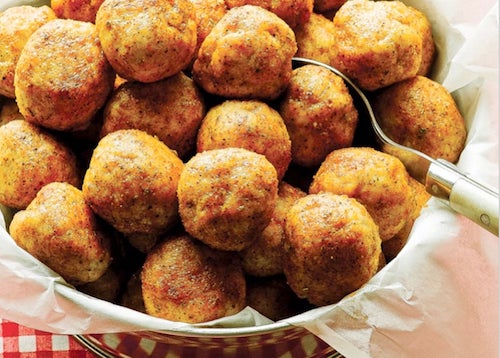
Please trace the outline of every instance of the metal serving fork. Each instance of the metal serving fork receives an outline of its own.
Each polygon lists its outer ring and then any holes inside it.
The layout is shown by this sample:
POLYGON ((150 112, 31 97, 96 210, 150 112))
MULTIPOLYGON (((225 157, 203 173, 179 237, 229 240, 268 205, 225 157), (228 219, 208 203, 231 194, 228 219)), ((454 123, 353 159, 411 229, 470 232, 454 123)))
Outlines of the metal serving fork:
POLYGON ((348 87, 357 94, 364 105, 370 119, 370 123, 382 147, 383 151, 396 156, 403 162, 409 173, 423 184, 429 194, 444 201, 454 210, 470 219, 492 233, 498 236, 499 200, 497 192, 474 180, 462 173, 457 166, 443 159, 435 159, 417 150, 396 143, 385 134, 378 123, 370 103, 363 91, 349 78, 336 68, 314 60, 294 56, 292 60, 295 67, 308 64, 320 66, 328 69, 343 79, 348 87))

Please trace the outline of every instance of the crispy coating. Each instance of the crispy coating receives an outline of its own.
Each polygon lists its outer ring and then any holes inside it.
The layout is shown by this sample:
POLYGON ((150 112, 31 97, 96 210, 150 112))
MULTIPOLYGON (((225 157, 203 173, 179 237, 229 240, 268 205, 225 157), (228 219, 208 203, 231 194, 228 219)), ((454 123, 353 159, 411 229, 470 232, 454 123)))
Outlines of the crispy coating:
POLYGON ((90 23, 64 19, 56 19, 47 23, 34 32, 23 49, 15 70, 15 94, 19 109, 27 121, 52 129, 61 130, 72 130, 86 127, 98 110, 102 107, 113 87, 115 75, 102 51, 95 26, 90 23))
POLYGON ((425 153, 434 158, 442 158, 452 162, 456 162, 465 145, 466 133, 465 122, 451 94, 440 84, 428 78, 421 76, 417 76, 393 85, 380 91, 373 102, 374 111, 383 130, 389 137, 398 143, 418 150, 425 153))
POLYGON ((99 9, 96 16, 96 24, 103 49, 112 66, 122 78, 144 82, 153 82, 173 75, 187 67, 190 63, 194 54, 197 39, 196 34, 196 23, 192 3, 188 0, 105 0, 99 9))
POLYGON ((284 271, 288 283, 294 292, 301 298, 306 298, 310 303, 318 306, 332 304, 359 288, 369 280, 377 271, 381 249, 381 241, 376 224, 364 206, 354 199, 346 196, 326 192, 318 194, 311 194, 301 199, 297 200, 288 213, 286 220, 284 271))
POLYGON ((197 27, 197 43, 193 63, 196 58, 202 43, 218 21, 225 15, 228 10, 225 0, 190 0, 194 8, 197 27))
POLYGON ((347 0, 314 0, 314 11, 321 13, 339 9, 347 0))
POLYGON ((295 33, 298 50, 295 56, 312 59, 331 65, 334 57, 333 49, 335 28, 332 21, 321 14, 312 13, 308 21, 305 22, 298 26, 294 29, 295 33))
POLYGON ((302 300, 300 300, 287 283, 284 276, 280 275, 265 278, 247 277, 247 305, 253 308, 268 318, 274 321, 290 317, 301 312, 306 306, 302 300))
POLYGON ((93 23, 95 22, 96 14, 99 8, 104 0, 51 0, 50 3, 53 10, 56 14, 58 18, 73 19, 73 20, 84 21, 93 23))
POLYGON ((413 207, 412 191, 409 184, 409 175, 399 159, 388 154, 366 147, 352 147, 336 150, 329 154, 318 170, 310 187, 309 193, 317 193, 325 191, 337 194, 343 194, 356 199, 365 206, 379 227, 380 236, 383 241, 388 240, 401 230, 406 223, 413 207))
POLYGON ((352 79, 357 82, 359 86, 366 90, 372 91, 414 76, 423 71, 422 62, 428 62, 429 48, 424 49, 424 42, 429 41, 428 34, 422 27, 422 20, 423 14, 399 1, 385 1, 353 0, 345 3, 338 11, 333 20, 335 31, 334 51, 335 55, 333 65, 352 79))
POLYGON ((406 223, 400 231, 393 237, 386 241, 382 242, 382 251, 387 262, 391 261, 400 252, 407 242, 415 221, 431 196, 426 190, 424 185, 419 182, 411 176, 409 182, 413 197, 413 209, 410 213, 410 215, 406 223))
POLYGON ((291 141, 286 126, 280 114, 266 103, 255 100, 228 100, 211 108, 203 120, 197 136, 197 151, 201 152, 206 150, 230 147, 238 147, 247 149, 263 155, 275 166, 279 180, 283 177, 291 161, 291 141))
POLYGON ((14 78, 15 70, 21 52, 32 33, 44 24, 51 20, 56 19, 56 15, 50 7, 46 6, 37 7, 27 6, 14 6, 0 13, 0 94, 10 98, 15 98, 14 78))
POLYGON ((95 212, 119 231, 125 234, 131 234, 142 233, 146 234, 161 233, 169 229, 177 220, 177 212, 178 204, 176 194, 177 185, 183 164, 176 154, 158 139, 140 130, 130 129, 113 132, 101 139, 94 151, 84 178, 82 188, 85 198, 95 212))
POLYGON ((206 113, 204 97, 192 80, 183 73, 179 72, 171 77, 152 83, 145 83, 130 81, 124 83, 116 90, 108 101, 104 110, 104 119, 101 131, 101 136, 120 129, 140 129, 156 137, 162 141, 170 148, 176 151, 180 158, 184 158, 195 152, 196 136, 201 122, 206 113))
POLYGON ((174 321, 196 323, 208 321, 230 315, 235 314, 245 307, 246 284, 242 269, 236 254, 212 249, 187 235, 181 235, 174 237, 169 237, 148 254, 141 273, 142 290, 146 311, 151 315, 174 321))
POLYGON ((243 268, 246 274, 259 277, 264 277, 281 274, 283 273, 283 248, 282 244, 284 239, 285 231, 285 219, 289 210, 296 200, 305 196, 305 192, 281 180, 278 189, 278 195, 270 223, 249 247, 239 252, 242 262, 243 268))
POLYGON ((319 165, 332 150, 340 148, 349 147, 352 143, 358 120, 358 112, 354 106, 352 98, 346 86, 341 78, 327 69, 319 66, 311 65, 305 65, 294 70, 288 87, 279 107, 279 111, 287 127, 292 143, 292 160, 301 166, 310 167, 319 165))
POLYGON ((177 192, 179 203, 179 213, 185 228, 188 233, 211 247, 222 250, 239 251, 249 246, 270 222, 275 205, 278 189, 278 180, 275 168, 264 156, 242 148, 221 148, 198 153, 186 163, 179 180, 177 192))
POLYGON ((286 87, 291 76, 292 64, 291 60, 297 49, 295 37, 292 29, 281 19, 273 13, 260 7, 251 5, 245 5, 229 10, 213 28, 203 42, 193 65, 193 77, 207 92, 229 98, 237 98, 270 100, 277 98, 286 87))
POLYGON ((16 213, 10 226, 10 234, 17 244, 59 274, 71 284, 81 284, 99 279, 106 271, 111 261, 111 238, 104 229, 91 209, 86 203, 80 190, 67 183, 53 182, 43 187, 26 209, 16 213))
POLYGON ((285 21, 291 28, 293 28, 307 21, 313 11, 313 0, 283 0, 279 1, 265 0, 226 0, 226 3, 229 9, 246 5, 252 5, 261 7, 275 14, 285 21))
POLYGON ((74 153, 52 135, 43 129, 24 120, 14 120, 0 127, 0 203, 6 206, 23 210, 35 197, 38 191, 46 184, 56 181, 67 182, 77 187, 81 185, 81 173, 74 153))

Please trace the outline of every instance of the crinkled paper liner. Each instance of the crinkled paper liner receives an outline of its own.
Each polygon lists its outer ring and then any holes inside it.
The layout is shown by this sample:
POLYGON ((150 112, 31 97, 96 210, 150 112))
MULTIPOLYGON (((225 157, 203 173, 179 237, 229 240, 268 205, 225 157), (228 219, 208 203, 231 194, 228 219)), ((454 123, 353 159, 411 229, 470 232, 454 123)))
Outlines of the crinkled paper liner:
MULTIPOLYGON (((409 241, 400 254, 363 287, 336 304, 315 309, 283 321, 306 328, 348 357, 439 357, 498 357, 498 238, 453 212, 437 199, 432 198, 415 223, 409 241)), ((458 164, 463 171, 482 182, 498 188, 498 2, 491 0, 472 2, 463 0, 405 0, 406 4, 424 11, 432 23, 439 54, 432 77, 452 92, 466 120, 468 131, 467 144, 458 164)), ((199 326, 166 321, 88 296, 75 290, 59 276, 18 247, 2 227, 3 219, 0 215, 0 317, 37 329, 64 334, 84 334, 141 331, 196 332, 199 326)), ((233 328, 254 326, 257 331, 274 324, 249 307, 239 314, 212 322, 208 326, 233 328)), ((43 0, 2 0, 0 11, 18 4, 41 4, 43 0)))

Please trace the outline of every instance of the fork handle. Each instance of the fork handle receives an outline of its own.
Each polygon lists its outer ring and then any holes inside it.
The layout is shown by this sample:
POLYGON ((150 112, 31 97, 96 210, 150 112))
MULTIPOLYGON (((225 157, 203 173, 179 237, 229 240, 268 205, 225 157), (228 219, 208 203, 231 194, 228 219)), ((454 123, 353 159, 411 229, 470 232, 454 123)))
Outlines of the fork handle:
POLYGON ((426 184, 426 188, 429 193, 434 196, 447 201, 450 207, 457 212, 465 216, 497 236, 499 233, 498 223, 499 213, 499 202, 498 193, 461 173, 457 167, 451 163, 441 159, 432 162, 427 173, 426 184))

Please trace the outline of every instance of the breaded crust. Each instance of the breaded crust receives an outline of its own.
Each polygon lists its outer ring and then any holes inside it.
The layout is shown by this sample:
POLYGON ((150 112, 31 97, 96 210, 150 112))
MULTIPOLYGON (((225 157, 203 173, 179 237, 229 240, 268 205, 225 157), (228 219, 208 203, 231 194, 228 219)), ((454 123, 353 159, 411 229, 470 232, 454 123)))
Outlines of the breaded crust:
POLYGON ((80 190, 67 183, 53 182, 44 186, 26 209, 15 214, 10 227, 10 234, 17 244, 58 273, 71 284, 81 284, 98 280, 105 273, 111 261, 111 239, 109 235, 101 225, 90 207, 86 203, 80 190))
POLYGON ((235 314, 245 307, 246 287, 245 279, 237 257, 234 253, 214 250, 187 235, 180 235, 167 238, 154 249, 147 257, 141 272, 142 291, 146 312, 154 316, 176 321, 195 323, 208 321, 230 315, 235 314))
POLYGON ((159 140, 142 131, 134 129, 114 131, 101 139, 94 151, 84 178, 82 188, 85 199, 96 213, 108 222, 119 231, 125 234, 154 234, 162 233, 171 228, 178 218, 177 213, 178 204, 176 194, 177 183, 184 164, 172 150, 159 140))
POLYGON ((189 0, 105 0, 97 12, 95 21, 105 54, 113 67, 120 76, 126 79, 150 83, 174 75, 188 66, 193 58, 197 40, 195 16, 192 5, 189 0))
POLYGON ((318 166, 332 150, 351 146, 358 121, 358 113, 354 105, 353 100, 346 86, 341 78, 327 69, 319 66, 311 65, 305 65, 294 70, 288 87, 279 104, 279 111, 289 132, 292 143, 292 161, 304 167, 311 167, 318 166))
POLYGON ((0 203, 9 207, 20 209, 26 208, 43 186, 53 181, 67 182, 79 188, 81 182, 81 172, 74 153, 66 146, 45 130, 24 120, 17 119, 10 122, 0 127, 0 203))
POLYGON ((91 23, 65 19, 56 19, 40 27, 29 39, 21 54, 15 70, 15 92, 19 109, 27 121, 52 129, 61 130, 72 130, 84 128, 88 125, 98 110, 102 107, 113 87, 115 75, 102 50, 95 26, 91 23))
POLYGON ((180 177, 177 192, 179 203, 179 213, 185 228, 188 233, 212 247, 220 250, 239 251, 249 246, 270 222, 276 201, 278 189, 278 180, 275 168, 264 156, 242 148, 221 148, 202 152, 197 154, 186 163, 180 177))
POLYGON ((56 19, 56 15, 52 9, 47 6, 36 7, 30 6, 14 6, 0 13, 0 95, 15 99, 14 77, 15 69, 21 52, 32 33, 48 21, 56 19))
POLYGON ((206 112, 204 98, 201 92, 191 79, 182 72, 180 72, 170 77, 153 83, 145 83, 130 81, 124 83, 116 89, 106 104, 103 116, 103 122, 100 135, 102 137, 114 131, 122 129, 140 129, 158 138, 170 148, 176 151, 179 157, 184 158, 194 153, 196 149, 196 138, 200 124, 206 112))
POLYGON ((291 141, 283 119, 278 112, 265 102, 254 100, 228 100, 211 108, 202 121, 197 137, 197 151, 201 152, 206 150, 230 147, 238 147, 247 149, 263 155, 275 166, 279 180, 283 177, 291 161, 291 141))
POLYGON ((310 303, 318 306, 332 304, 359 288, 371 278, 377 271, 381 250, 381 243, 377 226, 364 206, 354 199, 346 196, 326 192, 318 194, 311 194, 296 201, 287 215, 285 228, 286 232, 284 244, 285 251, 284 260, 284 271, 288 283, 292 289, 299 297, 307 299, 310 303))
POLYGON ((260 99, 269 100, 277 98, 286 87, 291 75, 292 64, 291 60, 297 49, 294 32, 283 20, 273 13, 260 7, 251 5, 245 5, 229 10, 213 28, 201 45, 198 56, 193 65, 193 78, 205 90, 210 93, 230 98, 260 99))
POLYGON ((395 157, 368 147, 350 147, 336 150, 330 153, 320 166, 310 186, 309 193, 331 192, 339 195, 343 194, 356 199, 363 204, 378 225, 382 241, 388 240, 401 230, 407 221, 413 209, 413 202, 412 191, 409 185, 409 175, 400 160, 395 157))

